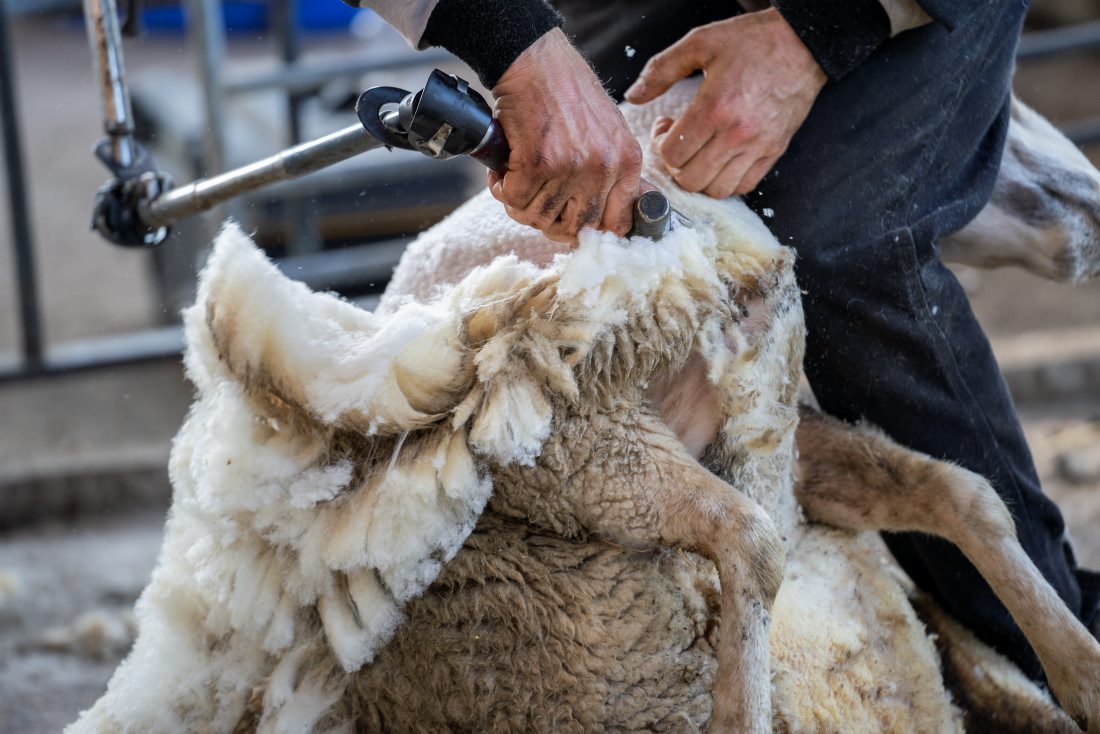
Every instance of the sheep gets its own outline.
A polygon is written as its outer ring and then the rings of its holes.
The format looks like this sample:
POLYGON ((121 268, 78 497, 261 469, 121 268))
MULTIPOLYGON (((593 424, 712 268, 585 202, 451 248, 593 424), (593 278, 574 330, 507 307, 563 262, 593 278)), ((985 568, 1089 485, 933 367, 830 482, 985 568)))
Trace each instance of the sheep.
MULTIPOLYGON (((1002 593, 1038 650, 1059 700, 1080 722, 1099 720, 1100 649, 1020 553, 1004 506, 981 477, 897 447, 871 429, 848 427, 796 407, 804 327, 791 257, 740 201, 717 202, 675 190, 652 167, 649 173, 696 226, 675 231, 659 243, 588 232, 569 256, 512 222, 483 194, 411 247, 384 301, 373 314, 288 281, 233 227, 222 232, 202 277, 198 303, 186 313, 187 369, 199 395, 172 451, 173 503, 157 568, 137 607, 139 638, 102 697, 69 731, 265 731, 598 729, 747 731, 960 730, 963 715, 950 703, 932 646, 874 536, 806 524, 801 516, 843 528, 923 529, 955 540, 1002 593), (898 491, 913 499, 901 515, 889 495, 898 491), (479 242, 477 253, 446 244, 479 242), (943 498, 962 515, 941 512, 943 498)), ((638 132, 655 109, 627 110, 638 132)))
POLYGON ((1077 147, 1040 115, 1013 96, 1007 143, 991 199, 974 220, 961 230, 942 239, 941 248, 944 260, 984 268, 1015 265, 1057 282, 1079 283, 1100 276, 1100 173, 1077 147))

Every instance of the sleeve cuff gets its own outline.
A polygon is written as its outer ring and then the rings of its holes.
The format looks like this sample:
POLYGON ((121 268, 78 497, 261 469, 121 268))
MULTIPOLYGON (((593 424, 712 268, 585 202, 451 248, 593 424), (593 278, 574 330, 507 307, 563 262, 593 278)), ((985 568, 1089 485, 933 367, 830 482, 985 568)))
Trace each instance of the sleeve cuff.
POLYGON ((844 77, 861 63, 882 43, 890 36, 891 28, 890 18, 879 0, 849 0, 845 2, 824 2, 820 0, 771 0, 772 4, 791 26, 800 39, 807 47, 830 80, 836 81, 844 77))
POLYGON ((439 0, 430 17, 421 40, 422 45, 441 46, 468 64, 475 72, 484 86, 490 90, 518 56, 545 33, 563 24, 563 18, 543 0, 439 0))

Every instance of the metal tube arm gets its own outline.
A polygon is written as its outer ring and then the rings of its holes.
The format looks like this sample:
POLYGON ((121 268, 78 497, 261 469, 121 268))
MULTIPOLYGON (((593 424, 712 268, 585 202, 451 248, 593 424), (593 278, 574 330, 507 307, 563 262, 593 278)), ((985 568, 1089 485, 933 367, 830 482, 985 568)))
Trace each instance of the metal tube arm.
POLYGON ((383 145, 358 123, 319 139, 298 145, 261 160, 210 178, 202 179, 169 191, 149 201, 139 203, 139 215, 142 222, 150 228, 164 227, 181 219, 210 209, 236 196, 275 182, 296 178, 332 165, 338 162, 383 145))

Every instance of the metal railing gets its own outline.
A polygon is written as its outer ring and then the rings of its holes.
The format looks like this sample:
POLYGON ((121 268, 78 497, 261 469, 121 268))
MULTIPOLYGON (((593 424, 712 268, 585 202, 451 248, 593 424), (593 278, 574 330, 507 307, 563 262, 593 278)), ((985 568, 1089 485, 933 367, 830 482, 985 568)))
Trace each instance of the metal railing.
MULTIPOLYGON (((1029 62, 1059 57, 1067 54, 1100 49, 1100 20, 1048 30, 1029 32, 1022 37, 1017 54, 1018 62, 1029 62)), ((1068 138, 1079 145, 1086 145, 1100 142, 1100 116, 1065 124, 1060 127, 1068 138)))
MULTIPOLYGON (((296 25, 292 22, 295 0, 277 0, 274 21, 283 68, 224 81, 219 77, 226 47, 219 0, 187 0, 190 19, 188 34, 199 56, 206 117, 204 163, 207 172, 216 173, 225 168, 225 113, 223 96, 273 89, 286 91, 290 148, 222 176, 213 175, 160 196, 144 209, 144 220, 158 224, 171 222, 231 196, 273 181, 304 175, 381 145, 357 124, 311 142, 301 143, 300 94, 316 90, 331 78, 355 78, 363 73, 429 65, 452 57, 441 52, 384 59, 355 58, 341 63, 304 63, 299 60, 296 25)), ((0 382, 178 357, 184 344, 179 326, 136 330, 125 334, 75 340, 47 346, 41 323, 33 242, 17 112, 16 76, 11 55, 9 13, 0 0, 0 126, 3 136, 19 307, 20 353, 13 358, 0 354, 0 382)), ((290 276, 316 288, 339 288, 343 285, 370 282, 385 284, 407 242, 407 238, 375 243, 347 251, 319 253, 303 247, 276 263, 290 276)), ((84 0, 90 38, 105 90, 107 130, 112 149, 132 143, 132 117, 121 59, 110 58, 113 50, 103 40, 118 31, 114 0, 84 0), (94 27, 96 18, 111 28, 94 27)), ((356 302, 371 307, 377 297, 368 296, 356 302)), ((301 210, 291 220, 309 221, 301 210)))
POLYGON ((14 253, 21 333, 21 362, 16 369, 18 373, 32 373, 44 368, 44 351, 33 243, 20 132, 16 106, 17 96, 7 11, 0 2, 0 127, 2 131, 14 253))
MULTIPOLYGON (((166 358, 177 358, 182 347, 180 327, 167 327, 46 346, 41 325, 32 231, 17 114, 17 95, 6 4, 0 0, 0 119, 11 221, 22 350, 14 359, 0 360, 0 382, 166 358)), ((299 61, 293 27, 287 12, 292 0, 283 0, 277 25, 284 68, 247 77, 231 77, 214 84, 218 71, 215 67, 225 42, 217 0, 188 0, 195 26, 191 34, 203 61, 207 119, 216 123, 224 117, 221 94, 236 95, 266 89, 280 89, 287 93, 291 124, 289 144, 298 142, 298 106, 295 95, 317 89, 328 80, 341 77, 352 78, 368 72, 437 63, 448 57, 440 52, 430 52, 416 57, 391 60, 357 59, 340 63, 325 62, 308 64, 299 61)), ((329 284, 334 280, 360 278, 384 283, 404 246, 404 240, 372 247, 367 258, 358 252, 353 260, 334 252, 299 255, 282 263, 285 271, 299 279, 329 284)), ((1100 48, 1100 21, 1024 35, 1018 57, 1025 62, 1100 48)), ((1079 144, 1100 142, 1100 118, 1068 124, 1062 127, 1070 139, 1079 144)), ((209 124, 207 141, 207 166, 213 172, 221 171, 224 159, 224 143, 219 139, 223 125, 209 124)))

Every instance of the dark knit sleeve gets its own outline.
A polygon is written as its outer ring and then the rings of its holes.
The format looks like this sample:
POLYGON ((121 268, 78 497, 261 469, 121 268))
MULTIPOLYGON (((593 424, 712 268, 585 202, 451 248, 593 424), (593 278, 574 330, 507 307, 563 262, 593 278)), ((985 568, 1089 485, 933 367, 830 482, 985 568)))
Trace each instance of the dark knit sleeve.
POLYGON ((919 4, 933 19, 952 31, 962 25, 977 11, 989 4, 989 0, 918 0, 919 4))
POLYGON ((771 0, 772 4, 790 25, 809 50, 828 77, 834 81, 841 79, 861 63, 890 36, 890 19, 879 0, 771 0))
POLYGON ((422 45, 441 46, 457 56, 472 68, 486 88, 492 88, 516 58, 535 41, 547 32, 563 24, 563 18, 543 0, 439 0, 430 17, 421 41, 422 45))

